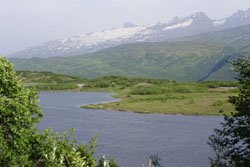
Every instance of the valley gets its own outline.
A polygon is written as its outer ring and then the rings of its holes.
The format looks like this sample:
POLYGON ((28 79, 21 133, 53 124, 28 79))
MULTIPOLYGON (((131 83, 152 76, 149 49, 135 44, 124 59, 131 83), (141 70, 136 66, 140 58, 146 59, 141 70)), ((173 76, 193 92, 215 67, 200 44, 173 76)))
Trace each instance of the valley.
POLYGON ((199 115, 218 115, 229 114, 234 111, 233 107, 228 101, 229 96, 235 96, 238 92, 237 88, 238 84, 237 82, 222 81, 214 81, 198 83, 186 82, 178 82, 169 80, 142 78, 133 78, 112 76, 89 80, 85 79, 43 72, 25 72, 17 72, 20 80, 30 87, 33 87, 40 91, 72 91, 95 92, 109 92, 113 94, 113 97, 120 99, 120 101, 102 104, 92 104, 82 107, 90 109, 104 109, 124 111, 129 111, 146 114, 150 113, 167 114, 199 115), (78 86, 82 84, 82 88, 78 86))
POLYGON ((233 80, 236 75, 233 71, 230 62, 241 57, 245 57, 250 55, 250 49, 249 45, 250 39, 250 25, 239 27, 187 37, 170 42, 146 42, 125 44, 91 53, 84 54, 76 56, 62 57, 38 58, 40 57, 26 58, 12 58, 10 59, 15 66, 16 70, 20 71, 49 71, 57 73, 76 76, 90 79, 113 75, 118 76, 156 78, 190 82, 216 80, 233 80))
POLYGON ((250 62, 250 1, 227 0, 215 1, 141 0, 74 1, 46 0, 36 1, 25 0, 21 1, 7 1, 0 4, 1 27, 0 36, 0 166, 55 167, 207 167, 250 167, 250 162, 250 62))

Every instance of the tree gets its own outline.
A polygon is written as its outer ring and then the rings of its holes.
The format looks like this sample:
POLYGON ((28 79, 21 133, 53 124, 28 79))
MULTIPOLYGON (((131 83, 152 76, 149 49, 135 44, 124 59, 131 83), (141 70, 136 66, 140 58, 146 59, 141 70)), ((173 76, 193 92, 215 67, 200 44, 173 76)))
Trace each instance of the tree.
POLYGON ((229 116, 225 116, 222 125, 222 129, 215 129, 215 133, 208 139, 210 140, 209 144, 214 150, 216 155, 215 158, 211 159, 211 165, 214 167, 250 167, 250 57, 246 58, 242 58, 232 63, 234 64, 235 70, 238 74, 237 80, 238 80, 240 85, 239 90, 239 96, 230 97, 229 100, 235 107, 236 111, 229 116))
POLYGON ((18 81, 12 66, 5 58, 0 58, 0 121, 0 141, 1 155, 0 159, 2 164, 13 164, 17 163, 28 165, 29 163, 27 153, 32 149, 29 144, 29 139, 33 134, 36 128, 35 125, 40 121, 42 117, 42 113, 37 102, 37 97, 35 92, 31 90, 24 88, 18 81))
POLYGON ((93 156, 95 145, 95 140, 91 141, 89 145, 76 144, 76 140, 71 140, 72 131, 59 134, 51 129, 40 131, 36 127, 42 118, 42 113, 37 101, 38 98, 36 92, 21 85, 18 81, 12 65, 8 61, 6 58, 0 57, 0 166, 28 166, 66 166, 89 167, 95 167, 95 160, 93 156))

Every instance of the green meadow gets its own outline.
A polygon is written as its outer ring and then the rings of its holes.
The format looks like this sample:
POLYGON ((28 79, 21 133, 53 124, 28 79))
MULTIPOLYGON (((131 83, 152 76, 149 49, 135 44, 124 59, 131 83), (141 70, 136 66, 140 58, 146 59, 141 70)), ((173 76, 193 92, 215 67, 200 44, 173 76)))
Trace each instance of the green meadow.
POLYGON ((237 88, 238 84, 236 82, 220 81, 215 81, 199 83, 185 83, 173 81, 154 79, 137 78, 115 77, 105 77, 93 80, 92 80, 81 90, 86 91, 107 91, 113 93, 113 96, 120 99, 121 101, 102 104, 96 104, 84 106, 84 108, 93 109, 102 109, 124 111, 143 113, 147 114, 149 113, 172 114, 195 115, 218 115, 229 114, 234 111, 233 107, 228 101, 229 96, 233 96, 237 95, 237 88))
POLYGON ((209 81, 200 83, 186 82, 180 82, 161 79, 139 78, 112 76, 108 76, 91 80, 48 72, 39 72, 21 71, 17 72, 19 80, 24 83, 28 87, 32 87, 39 91, 66 91, 64 90, 73 91, 90 91, 109 92, 113 94, 113 96, 120 99, 121 101, 102 104, 94 104, 81 107, 92 109, 102 109, 135 112, 149 114, 149 113, 170 114, 197 115, 218 115, 229 114, 234 111, 234 108, 228 101, 229 96, 233 96, 237 95, 238 90, 237 88, 239 83, 230 81, 209 81))

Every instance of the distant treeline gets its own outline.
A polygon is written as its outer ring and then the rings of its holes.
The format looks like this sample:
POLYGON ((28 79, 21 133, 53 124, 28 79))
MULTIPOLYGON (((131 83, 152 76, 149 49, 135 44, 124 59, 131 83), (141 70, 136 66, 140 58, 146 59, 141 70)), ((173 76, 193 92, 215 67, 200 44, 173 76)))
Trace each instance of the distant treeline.
POLYGON ((134 77, 112 76, 107 76, 100 78, 89 80, 83 78, 70 76, 67 75, 57 74, 50 72, 39 72, 21 71, 17 71, 18 78, 29 87, 33 87, 39 90, 57 90, 80 89, 84 90, 104 88, 111 89, 115 88, 124 89, 127 87, 131 87, 131 94, 136 95, 156 94, 175 93, 188 93, 205 91, 208 88, 231 87, 237 87, 239 83, 232 81, 208 81, 199 83, 187 82, 179 82, 170 80, 160 79, 144 78, 134 77))

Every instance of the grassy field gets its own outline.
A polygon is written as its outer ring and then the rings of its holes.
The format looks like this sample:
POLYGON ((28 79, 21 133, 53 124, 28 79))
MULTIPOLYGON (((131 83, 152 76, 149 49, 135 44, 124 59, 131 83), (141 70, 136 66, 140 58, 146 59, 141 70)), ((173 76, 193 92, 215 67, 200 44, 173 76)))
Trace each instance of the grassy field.
POLYGON ((92 80, 88 80, 76 77, 51 73, 52 72, 38 72, 20 71, 22 72, 17 72, 19 80, 29 87, 33 87, 39 91, 44 90, 54 91, 57 90, 84 91, 98 91, 114 93, 114 97, 121 99, 121 101, 109 103, 83 106, 84 108, 95 109, 103 109, 125 111, 143 113, 181 114, 188 115, 217 115, 230 114, 234 109, 232 105, 228 101, 229 96, 233 96, 237 95, 237 88, 238 84, 235 82, 226 82, 220 81, 197 83, 185 83, 160 79, 132 78, 112 76, 100 78, 92 80))
POLYGON ((89 105, 84 107, 91 109, 105 109, 112 110, 127 111, 131 111, 141 113, 155 113, 172 114, 195 115, 223 115, 218 111, 226 111, 223 113, 228 114, 233 111, 233 107, 227 100, 229 96, 236 95, 233 93, 190 93, 185 95, 181 94, 175 94, 152 96, 153 95, 137 96, 129 96, 131 97, 123 96, 118 97, 123 101, 105 104, 89 105))
POLYGON ((122 101, 103 104, 99 104, 83 106, 84 108, 95 109, 103 109, 125 111, 144 113, 178 114, 191 115, 218 115, 229 114, 234 111, 233 107, 228 101, 229 96, 233 96, 237 95, 237 88, 236 90, 237 83, 233 82, 215 82, 193 83, 181 83, 173 81, 151 79, 114 77, 106 77, 99 79, 90 81, 87 86, 82 89, 85 91, 106 91, 114 93, 116 97, 122 101))

